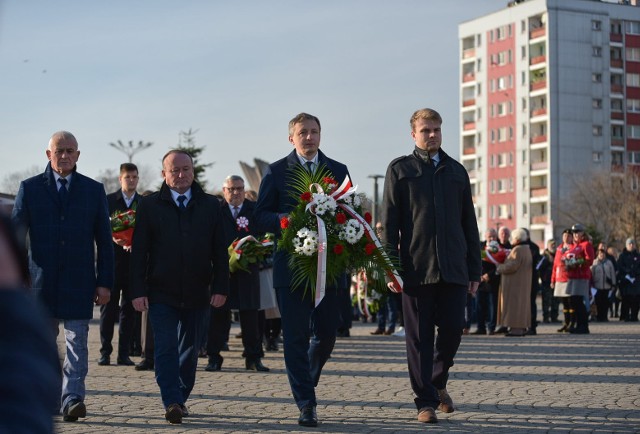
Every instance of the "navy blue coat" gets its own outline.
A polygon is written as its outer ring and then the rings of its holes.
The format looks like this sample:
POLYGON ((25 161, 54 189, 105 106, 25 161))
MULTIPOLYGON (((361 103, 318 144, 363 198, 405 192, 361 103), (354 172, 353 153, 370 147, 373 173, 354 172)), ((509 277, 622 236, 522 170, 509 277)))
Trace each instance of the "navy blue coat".
MULTIPOLYGON (((290 195, 288 186, 292 183, 290 178, 291 174, 289 168, 301 164, 294 149, 288 156, 269 165, 268 169, 261 182, 255 213, 255 217, 259 226, 258 231, 263 232, 273 232, 278 239, 281 235, 280 220, 279 215, 290 213, 296 205, 296 200, 290 195)), ((288 265, 289 255, 286 251, 276 249, 273 268, 274 288, 289 287, 291 283, 291 272, 288 265)), ((348 174, 347 166, 337 161, 327 157, 319 150, 319 156, 318 161, 319 165, 325 165, 340 185, 348 174)), ((348 280, 346 276, 337 283, 339 288, 348 287, 348 280)))
POLYGON ((23 181, 20 185, 13 210, 12 219, 22 238, 29 234, 32 277, 32 285, 38 292, 53 317, 59 319, 92 319, 95 291, 98 286, 112 288, 114 279, 114 254, 106 195, 102 184, 78 173, 74 170, 70 184, 66 206, 61 205, 50 162, 44 173, 23 181))

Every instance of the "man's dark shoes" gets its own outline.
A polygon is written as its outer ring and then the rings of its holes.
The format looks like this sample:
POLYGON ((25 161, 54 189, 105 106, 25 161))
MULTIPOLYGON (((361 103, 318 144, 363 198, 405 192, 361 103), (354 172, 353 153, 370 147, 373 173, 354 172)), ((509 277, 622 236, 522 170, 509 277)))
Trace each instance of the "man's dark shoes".
POLYGON ((82 401, 78 400, 71 400, 64 409, 63 414, 63 420, 67 422, 71 422, 76 421, 80 418, 86 418, 86 406, 82 401))
POLYGON ((211 358, 210 357, 209 362, 205 368, 205 371, 212 372, 216 371, 220 371, 222 366, 223 360, 221 356, 217 358, 211 358))
POLYGON ((183 416, 182 408, 180 404, 175 403, 169 405, 166 409, 165 416, 166 420, 171 424, 181 424, 183 416))
POLYGON ((384 330, 384 335, 391 335, 395 332, 395 328, 390 328, 385 331, 384 330))
POLYGON ((377 329, 369 333, 372 335, 383 335, 385 331, 384 330, 384 329, 377 328, 377 329))
POLYGON ((482 329, 477 329, 476 331, 469 333, 472 335, 484 335, 486 334, 486 330, 482 329))
POLYGON ((446 389, 441 389, 437 391, 439 397, 440 403, 437 409, 445 413, 451 413, 455 411, 455 408, 452 400, 450 396, 446 389))
POLYGON ((318 420, 315 406, 304 406, 301 410, 298 422, 299 425, 307 427, 316 427, 318 424, 318 420))
POLYGON ((190 415, 190 413, 186 405, 182 404, 181 406, 182 414, 183 418, 189 417, 190 415))
POLYGON ((102 366, 106 366, 110 365, 110 356, 104 355, 102 355, 99 360, 98 363, 98 365, 102 366))
POLYGON ((501 327, 496 330, 495 329, 495 334, 504 334, 508 332, 509 331, 507 327, 501 327))
POLYGON ((145 359, 140 362, 141 363, 136 364, 134 369, 138 371, 141 371, 154 370, 154 363, 153 361, 149 361, 145 359))
POLYGON ((117 361, 117 365, 128 366, 134 366, 135 364, 128 356, 126 357, 118 358, 117 361))
POLYGON ((245 364, 246 370, 249 370, 261 372, 266 372, 270 371, 270 369, 262 364, 261 359, 257 358, 259 359, 252 360, 246 359, 245 364))
POLYGON ((433 408, 429 407, 425 407, 421 409, 420 408, 418 415, 418 421, 424 423, 437 423, 438 421, 437 417, 433 408))

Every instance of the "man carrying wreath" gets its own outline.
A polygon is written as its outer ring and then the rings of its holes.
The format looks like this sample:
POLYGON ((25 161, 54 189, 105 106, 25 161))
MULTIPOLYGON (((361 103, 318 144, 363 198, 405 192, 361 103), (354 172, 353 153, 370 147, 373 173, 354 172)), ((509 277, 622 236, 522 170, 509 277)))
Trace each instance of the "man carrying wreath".
POLYGON ((466 169, 442 150, 441 116, 433 109, 423 109, 415 112, 410 120, 411 134, 416 146, 411 154, 395 159, 389 164, 385 178, 382 213, 385 240, 393 255, 400 258, 404 290, 402 299, 409 373, 418 413, 418 422, 437 423, 436 408, 446 413, 454 412, 454 406, 446 388, 449 370, 459 346, 464 325, 467 292, 476 293, 481 277, 480 242, 468 175, 466 169), (437 325, 438 331, 436 340, 434 336, 437 325))
MULTIPOLYGON (((318 383, 322 369, 333 349, 340 320, 338 289, 349 287, 346 273, 337 282, 327 282, 326 292, 321 302, 315 307, 312 288, 292 287, 291 282, 292 271, 289 266, 289 253, 282 250, 275 251, 273 272, 274 286, 277 291, 282 320, 285 365, 293 395, 300 412, 298 423, 303 426, 317 426, 315 387, 318 383)), ((289 141, 295 148, 289 155, 270 165, 261 182, 255 214, 261 232, 273 232, 277 239, 281 233, 280 220, 288 215, 296 205, 296 198, 292 196, 292 168, 301 165, 312 173, 320 166, 325 166, 339 183, 349 174, 345 165, 327 157, 319 150, 321 131, 319 118, 306 113, 300 113, 289 122, 289 141)))

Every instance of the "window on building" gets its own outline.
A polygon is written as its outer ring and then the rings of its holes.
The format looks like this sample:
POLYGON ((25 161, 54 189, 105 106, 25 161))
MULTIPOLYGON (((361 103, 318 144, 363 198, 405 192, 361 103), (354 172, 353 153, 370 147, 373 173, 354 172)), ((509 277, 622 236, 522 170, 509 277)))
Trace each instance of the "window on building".
POLYGON ((494 41, 494 31, 492 30, 489 31, 490 42, 493 43, 494 41))
POLYGON ((478 157, 477 160, 477 168, 480 169, 483 167, 483 161, 482 157, 478 157))
POLYGON ((498 90, 502 90, 506 89, 506 82, 505 77, 501 77, 497 79, 497 88, 498 90))
POLYGON ((482 119, 482 110, 481 108, 477 108, 476 113, 476 118, 478 121, 482 119))
POLYGON ((602 152, 593 152, 592 154, 592 158, 593 162, 598 163, 600 163, 602 160, 602 152))
POLYGON ((496 105, 492 104, 490 106, 490 117, 493 118, 495 117, 495 106, 496 105))
POLYGON ((622 24, 618 21, 611 21, 610 26, 610 33, 619 35, 620 34, 622 33, 622 24))
POLYGON ((476 87, 476 92, 477 96, 483 95, 482 94, 482 84, 480 83, 478 83, 476 87))
POLYGON ((526 85, 527 83, 527 77, 526 72, 522 71, 521 74, 521 85, 526 85))
POLYGON ((597 83, 601 83, 602 81, 602 74, 600 73, 592 73, 592 82, 597 83))
POLYGON ((611 157, 612 165, 619 165, 619 166, 623 165, 623 152, 615 152, 615 151, 611 153, 611 157))
POLYGON ((522 164, 526 164, 527 160, 527 155, 526 150, 523 150, 522 153, 522 164))
POLYGON ((498 142, 505 142, 507 139, 507 128, 505 127, 503 127, 498 129, 498 142))
POLYGON ((594 98, 592 101, 592 107, 596 109, 601 109, 602 107, 602 99, 594 98))
POLYGON ((513 178, 509 178, 509 191, 512 192, 514 191, 514 185, 513 178))
POLYGON ((477 145, 478 146, 482 146, 483 142, 482 141, 482 137, 481 133, 477 133, 476 139, 477 145))
POLYGON ((528 212, 528 208, 526 203, 522 203, 522 214, 523 216, 527 216, 528 212))
POLYGON ((630 112, 640 112, 640 99, 627 99, 627 111, 630 112))
POLYGON ((502 40, 506 38, 506 31, 505 26, 503 26, 496 29, 497 31, 497 38, 498 40, 502 40))
POLYGON ((598 20, 592 20, 592 30, 596 31, 600 31, 602 27, 602 22, 598 20))
POLYGON ((602 136, 602 126, 598 125, 594 125, 592 128, 593 135, 596 136, 602 136))
POLYGON ((523 45, 521 47, 521 59, 526 59, 527 57, 527 52, 526 47, 527 46, 523 45))
POLYGON ((527 133, 527 125, 523 123, 522 126, 522 137, 526 137, 527 133))
POLYGON ((509 208, 507 204, 503 204, 499 205, 499 218, 509 219, 509 208))
POLYGON ((623 109, 622 99, 611 99, 611 105, 610 103, 611 110, 617 112, 621 112, 623 109))
POLYGON ((490 185, 490 193, 493 194, 495 193, 495 180, 491 180, 490 185))
POLYGON ((640 152, 637 151, 627 152, 628 162, 630 164, 640 164, 640 152))
POLYGON ((480 72, 482 68, 481 65, 481 63, 482 59, 477 59, 476 64, 477 73, 478 72, 480 72))
POLYGON ((507 105, 508 107, 508 113, 512 114, 513 112, 513 103, 512 101, 508 101, 507 105))
POLYGON ((507 163, 506 153, 501 153, 499 154, 498 155, 498 166, 501 167, 506 167, 507 163))
POLYGON ((476 37, 476 47, 480 47, 482 45, 481 42, 481 34, 477 34, 476 37))
POLYGON ((625 22, 626 26, 626 33, 629 34, 640 35, 640 22, 636 21, 627 21, 625 22))
POLYGON ((601 57, 602 55, 602 48, 599 46, 593 46, 592 49, 592 55, 595 57, 601 57))
POLYGON ((509 133, 509 137, 508 135, 509 140, 513 140, 513 127, 510 126, 508 129, 509 133))
POLYGON ((529 178, 527 176, 523 176, 522 179, 522 185, 523 191, 526 191, 528 187, 528 182, 529 178))
POLYGON ((625 56, 627 61, 640 61, 640 48, 636 47, 627 47, 625 50, 625 56))
POLYGON ((491 131, 491 143, 495 143, 495 131, 493 128, 491 131))
POLYGON ((619 125, 612 125, 611 128, 611 135, 613 139, 623 139, 624 137, 624 131, 623 126, 619 125))
POLYGON ((626 76, 626 85, 629 87, 640 87, 640 74, 636 73, 627 73, 626 76))
POLYGON ((522 109, 524 112, 527 108, 527 98, 524 98, 524 96, 521 100, 522 109))
POLYGON ((627 137, 631 139, 640 139, 640 125, 627 125, 627 137))
POLYGON ((490 81, 490 91, 491 93, 495 92, 495 80, 493 79, 491 80, 490 81))

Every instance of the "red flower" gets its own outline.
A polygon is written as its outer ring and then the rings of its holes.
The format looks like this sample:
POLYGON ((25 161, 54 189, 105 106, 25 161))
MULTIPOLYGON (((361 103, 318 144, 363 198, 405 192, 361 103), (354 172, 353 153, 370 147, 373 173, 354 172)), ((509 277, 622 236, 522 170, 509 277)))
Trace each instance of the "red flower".
POLYGON ((364 217, 365 221, 369 224, 371 224, 372 220, 372 216, 369 212, 365 212, 364 217))
POLYGON ((284 216, 286 217, 282 217, 280 221, 280 225, 281 229, 287 229, 289 226, 289 222, 290 224, 288 217, 284 216))
POLYGON ((347 218, 345 214, 338 212, 340 213, 336 213, 335 217, 338 224, 343 224, 346 222, 347 218))
POLYGON ((300 196, 301 200, 306 201, 304 202, 309 202, 312 200, 312 196, 311 192, 305 192, 300 196))
POLYGON ((325 184, 330 185, 330 184, 337 185, 337 183, 334 178, 328 177, 324 177, 323 180, 325 184))
POLYGON ((130 209, 130 210, 127 211, 127 214, 130 215, 135 214, 135 211, 130 209))
POLYGON ((128 227, 130 225, 130 221, 128 220, 123 220, 122 223, 125 227, 128 227))
POLYGON ((344 246, 341 244, 336 244, 333 249, 333 252, 337 255, 338 255, 342 254, 344 250, 344 246))
POLYGON ((376 248, 375 244, 371 243, 367 243, 365 247, 365 253, 368 255, 372 255, 376 248))

